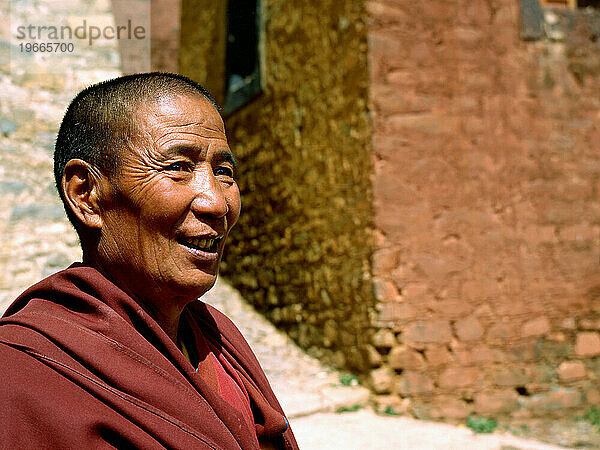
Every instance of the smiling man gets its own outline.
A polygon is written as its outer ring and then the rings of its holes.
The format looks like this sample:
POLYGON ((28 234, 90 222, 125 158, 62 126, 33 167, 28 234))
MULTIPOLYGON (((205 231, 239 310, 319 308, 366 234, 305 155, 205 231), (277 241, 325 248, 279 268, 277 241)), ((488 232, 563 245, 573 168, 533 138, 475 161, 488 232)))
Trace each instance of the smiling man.
POLYGON ((97 84, 81 92, 68 107, 59 132, 55 152, 55 179, 68 216, 80 236, 84 260, 32 286, 13 303, 0 321, 0 442, 10 448, 200 448, 222 449, 297 448, 292 432, 256 358, 233 323, 216 310, 197 299, 214 285, 227 236, 240 215, 240 196, 236 181, 236 164, 227 142, 224 125, 209 94, 198 84, 180 75, 153 73, 127 76, 97 84))

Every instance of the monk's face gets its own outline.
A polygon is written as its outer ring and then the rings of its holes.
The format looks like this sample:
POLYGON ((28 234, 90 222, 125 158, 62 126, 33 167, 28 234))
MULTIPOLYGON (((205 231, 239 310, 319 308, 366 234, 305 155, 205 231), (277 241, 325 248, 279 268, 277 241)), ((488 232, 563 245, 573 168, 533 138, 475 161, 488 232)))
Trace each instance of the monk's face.
POLYGON ((235 175, 234 159, 227 142, 223 121, 211 103, 201 96, 168 96, 151 105, 140 108, 138 112, 138 127, 143 135, 134 139, 129 148, 124 149, 117 173, 109 179, 112 191, 102 204, 102 224, 98 256, 102 266, 123 289, 150 304, 200 296, 214 284, 228 233, 238 219, 240 211, 240 197, 235 175))

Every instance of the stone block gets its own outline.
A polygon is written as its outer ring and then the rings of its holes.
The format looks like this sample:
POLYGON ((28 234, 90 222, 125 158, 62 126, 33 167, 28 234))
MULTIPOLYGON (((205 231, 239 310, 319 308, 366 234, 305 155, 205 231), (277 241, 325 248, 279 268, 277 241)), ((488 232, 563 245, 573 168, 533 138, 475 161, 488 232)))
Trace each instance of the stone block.
POLYGON ((500 369, 493 374, 492 378, 495 385, 501 387, 507 387, 524 386, 531 381, 530 377, 521 369, 509 367, 505 367, 500 369))
POLYGON ((367 388, 360 386, 351 387, 341 386, 330 387, 326 387, 321 390, 323 404, 327 405, 327 409, 335 410, 341 407, 350 407, 358 404, 361 405, 365 405, 368 403, 371 393, 367 388))
POLYGON ((558 376, 560 381, 563 382, 568 383, 580 380, 586 378, 586 369, 584 364, 580 361, 563 361, 558 368, 558 376))
POLYGON ((404 342, 408 345, 417 348, 422 347, 422 344, 432 343, 437 344, 442 344, 450 342, 452 338, 452 335, 449 322, 444 320, 434 320, 430 321, 424 321, 412 323, 407 326, 403 335, 404 342))
POLYGON ((383 413, 389 408, 394 409, 392 410, 398 414, 406 414, 410 406, 410 399, 406 398, 402 399, 397 395, 379 395, 374 398, 375 408, 377 412, 383 413))
POLYGON ((513 339, 517 336, 517 329, 515 324, 511 322, 503 322, 499 323, 495 323, 488 329, 487 336, 492 342, 504 343, 508 340, 513 339))
POLYGON ((600 405, 600 390, 595 388, 592 388, 586 392, 586 400, 588 404, 593 405, 600 405))
POLYGON ((399 295, 398 291, 394 283, 388 280, 378 278, 374 278, 373 283, 376 299, 383 302, 396 299, 399 295))
POLYGON ((392 248, 383 248, 374 252, 372 260, 373 260, 373 273, 376 275, 386 274, 396 268, 399 262, 398 251, 392 248))
POLYGON ((364 345, 363 349, 364 357, 366 361, 370 367, 380 367, 383 361, 381 355, 374 346, 370 345, 364 345))
POLYGON ((403 297, 408 301, 413 302, 419 300, 423 300, 428 298, 428 286, 423 283, 408 283, 403 289, 403 297))
POLYGON ((398 388, 398 393, 401 395, 413 395, 430 393, 434 390, 434 386, 433 382, 428 375, 419 372, 411 371, 406 371, 402 374, 398 388))
POLYGON ((387 329, 379 329, 372 337, 372 343, 376 348, 389 349, 393 347, 397 342, 394 334, 391 330, 387 329))
POLYGON ((426 365, 423 356, 418 352, 410 348, 403 346, 399 346, 392 349, 388 357, 388 364, 394 369, 414 370, 419 371, 423 370, 426 365))
POLYGON ((368 43, 370 54, 372 60, 391 61, 395 60, 402 55, 407 56, 407 50, 403 44, 402 41, 392 34, 384 30, 378 30, 368 33, 368 43))
POLYGON ((542 358, 548 361, 564 360, 572 355, 573 348, 570 342, 566 341, 558 341, 546 339, 538 339, 535 345, 535 358, 542 358))
POLYGON ((462 420, 467 418, 471 412, 471 408, 465 401, 452 397, 446 397, 440 396, 435 399, 434 406, 430 411, 431 418, 441 418, 457 420, 462 420))
POLYGON ((391 301, 390 302, 380 303, 376 307, 379 314, 378 321, 380 326, 393 326, 399 322, 409 320, 413 320, 419 315, 419 311, 411 305, 403 302, 391 301))
POLYGON ((560 324, 560 327, 566 330, 574 330, 577 328, 577 324, 575 318, 571 317, 567 317, 562 320, 560 324))
POLYGON ((448 350, 446 346, 437 345, 433 345, 427 347, 425 351, 425 358, 428 365, 434 367, 449 364, 452 360, 452 356, 448 350))
POLYGON ((477 393, 474 398, 474 410, 479 414, 487 416, 498 414, 505 414, 510 413, 519 409, 519 396, 513 389, 487 392, 477 393))
POLYGON ((451 345, 453 355, 458 363, 463 366, 469 366, 493 362, 503 362, 507 360, 507 356, 499 349, 495 349, 483 344, 475 345, 470 345, 456 342, 451 345))
POLYGON ((379 84, 372 87, 371 94, 372 100, 378 112, 384 115, 388 115, 402 113, 410 113, 423 112, 431 110, 433 102, 431 97, 416 94, 408 90, 399 89, 397 85, 389 84, 385 85, 379 84))
POLYGON ((380 394, 389 394, 393 390, 394 384, 395 375, 394 371, 388 368, 384 367, 371 371, 368 377, 368 385, 372 388, 375 393, 380 394))
POLYGON ((577 334, 575 349, 575 354, 580 357, 588 357, 600 355, 600 334, 595 332, 582 332, 577 334))
POLYGON ((581 393, 573 389, 561 388, 556 388, 550 392, 537 394, 526 400, 526 407, 530 408, 535 413, 542 414, 569 408, 575 408, 580 406, 582 401, 581 393))
POLYGON ((531 361, 539 357, 535 340, 531 340, 526 342, 521 343, 510 346, 507 351, 508 351, 512 359, 517 362, 526 362, 531 361))
POLYGON ((479 368, 471 367, 453 367, 447 369, 442 372, 439 378, 439 386, 446 389, 464 388, 473 386, 483 380, 483 373, 479 368))
POLYGON ((458 320, 454 323, 454 327, 456 335, 460 341, 471 341, 480 339, 483 336, 484 330, 480 322, 476 318, 471 316, 464 319, 458 320))
POLYGON ((600 330, 600 319, 582 319, 579 321, 579 325, 580 329, 587 330, 600 330))
POLYGON ((536 365, 533 369, 532 375, 535 382, 540 385, 547 385, 557 380, 557 371, 554 365, 546 363, 542 363, 536 365))
POLYGON ((431 135, 437 135, 450 133, 456 130, 458 122, 456 118, 448 117, 442 117, 433 113, 407 113, 405 114, 395 114, 388 117, 385 121, 386 126, 390 128, 393 132, 414 132, 431 135))
POLYGON ((398 24, 410 19, 407 13, 395 5, 380 1, 368 1, 366 4, 366 8, 370 18, 382 23, 393 23, 398 24))
POLYGON ((547 317, 537 317, 539 318, 532 319, 524 323, 521 329, 521 337, 528 337, 543 336, 547 334, 550 330, 550 323, 547 317))

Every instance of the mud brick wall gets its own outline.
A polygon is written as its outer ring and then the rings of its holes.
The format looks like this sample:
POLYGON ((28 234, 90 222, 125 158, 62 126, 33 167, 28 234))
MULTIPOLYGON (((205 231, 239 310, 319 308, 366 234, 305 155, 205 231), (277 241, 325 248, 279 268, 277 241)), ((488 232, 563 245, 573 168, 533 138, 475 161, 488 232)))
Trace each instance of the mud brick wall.
POLYGON ((519 39, 519 3, 515 0, 461 0, 453 1, 371 0, 367 2, 369 25, 370 106, 372 114, 373 184, 377 241, 372 263, 378 306, 377 330, 372 340, 370 386, 381 395, 379 402, 403 407, 419 417, 463 419, 471 413, 518 418, 570 414, 600 403, 600 191, 600 46, 584 20, 561 42, 524 42, 519 39))
MULTIPOLYGON (((373 215, 370 178, 371 170, 367 92, 368 86, 366 13, 362 2, 331 0, 292 2, 281 0, 263 0, 266 88, 259 97, 226 119, 231 148, 240 164, 239 184, 242 194, 242 217, 233 232, 222 271, 253 305, 310 352, 338 365, 366 369, 361 348, 368 342, 374 298, 369 269, 372 246, 373 215)), ((211 88, 217 98, 222 99, 223 54, 218 47, 224 40, 223 10, 205 5, 205 1, 185 0, 182 5, 181 70, 211 88), (198 27, 198 11, 203 11, 201 23, 210 23, 208 27, 198 27)))

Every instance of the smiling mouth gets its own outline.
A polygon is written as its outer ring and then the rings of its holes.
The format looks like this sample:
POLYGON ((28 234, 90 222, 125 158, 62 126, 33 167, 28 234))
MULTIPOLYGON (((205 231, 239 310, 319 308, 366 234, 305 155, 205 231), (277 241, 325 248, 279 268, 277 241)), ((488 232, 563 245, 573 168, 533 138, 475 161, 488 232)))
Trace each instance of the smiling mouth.
POLYGON ((207 252, 216 252, 219 243, 222 239, 222 237, 217 237, 213 238, 183 238, 179 240, 179 243, 185 246, 193 249, 202 251, 207 252))

